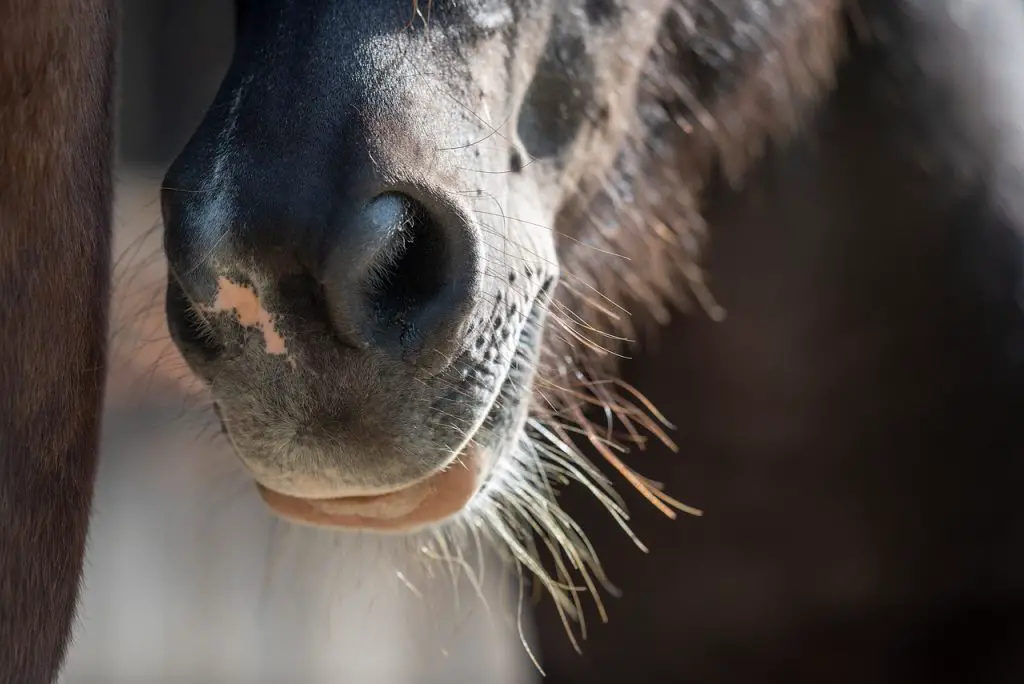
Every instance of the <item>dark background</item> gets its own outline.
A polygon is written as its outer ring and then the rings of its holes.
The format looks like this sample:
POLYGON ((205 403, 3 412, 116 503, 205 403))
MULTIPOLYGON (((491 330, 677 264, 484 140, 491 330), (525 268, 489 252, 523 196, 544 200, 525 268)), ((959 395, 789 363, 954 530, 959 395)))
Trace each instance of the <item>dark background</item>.
POLYGON ((230 0, 132 0, 123 4, 124 25, 121 67, 120 151, 123 160, 131 165, 166 166, 187 141, 213 97, 229 61, 233 43, 234 3, 230 0))

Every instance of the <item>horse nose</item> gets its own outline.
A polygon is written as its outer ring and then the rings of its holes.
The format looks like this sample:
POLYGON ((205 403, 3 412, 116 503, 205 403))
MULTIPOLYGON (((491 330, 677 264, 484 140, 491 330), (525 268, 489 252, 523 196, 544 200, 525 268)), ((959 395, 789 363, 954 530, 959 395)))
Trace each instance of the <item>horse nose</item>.
MULTIPOLYGON (((235 187, 233 206, 225 209, 223 193, 180 191, 187 179, 168 176, 162 198, 165 248, 172 276, 168 289, 167 310, 172 335, 182 350, 207 365, 228 348, 213 330, 196 330, 195 308, 215 302, 222 278, 238 274, 251 283, 262 283, 259 300, 270 317, 299 319, 318 318, 343 345, 430 367, 445 365, 464 336, 463 326, 469 321, 481 277, 481 243, 476 230, 459 204, 440 190, 382 188, 360 193, 365 199, 304 191, 299 208, 280 182, 264 189, 235 187), (321 210, 310 210, 311 197, 325 198, 321 210)), ((181 165, 194 173, 195 163, 181 165)), ((247 176, 256 179, 267 176, 262 173, 247 176)))
POLYGON ((422 199, 402 192, 392 191, 379 194, 361 207, 344 230, 337 232, 329 243, 320 276, 330 323, 341 338, 356 346, 383 350, 434 365, 425 355, 434 355, 437 360, 446 357, 470 314, 480 279, 480 243, 464 215, 438 195, 421 195, 422 199))

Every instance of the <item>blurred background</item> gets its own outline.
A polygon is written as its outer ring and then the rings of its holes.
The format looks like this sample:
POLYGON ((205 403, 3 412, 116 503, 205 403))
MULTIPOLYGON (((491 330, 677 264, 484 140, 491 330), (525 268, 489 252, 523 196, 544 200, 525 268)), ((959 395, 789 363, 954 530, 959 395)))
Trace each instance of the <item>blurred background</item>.
POLYGON ((484 577, 483 599, 465 581, 450 591, 451 582, 432 582, 429 589, 412 580, 405 541, 321 538, 318 533, 286 527, 267 513, 218 434, 208 402, 169 342, 163 319, 164 262, 160 247, 159 188, 164 170, 194 130, 215 93, 231 53, 234 16, 232 0, 135 0, 124 4, 115 236, 115 287, 110 371, 101 464, 79 622, 62 681, 67 684, 173 683, 178 684, 368 682, 525 682, 536 677, 522 649, 508 598, 495 571, 484 577))

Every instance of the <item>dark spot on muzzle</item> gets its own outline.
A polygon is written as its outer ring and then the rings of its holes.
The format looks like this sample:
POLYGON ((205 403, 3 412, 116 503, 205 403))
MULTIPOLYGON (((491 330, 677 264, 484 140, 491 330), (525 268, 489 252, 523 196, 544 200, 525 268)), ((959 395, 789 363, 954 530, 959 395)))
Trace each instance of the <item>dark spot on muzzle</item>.
POLYGON ((534 78, 524 98, 519 114, 518 135, 530 157, 544 159, 562 157, 568 152, 580 129, 589 119, 588 115, 596 104, 594 63, 587 50, 587 45, 583 32, 586 28, 558 15, 553 19, 554 24, 534 78))

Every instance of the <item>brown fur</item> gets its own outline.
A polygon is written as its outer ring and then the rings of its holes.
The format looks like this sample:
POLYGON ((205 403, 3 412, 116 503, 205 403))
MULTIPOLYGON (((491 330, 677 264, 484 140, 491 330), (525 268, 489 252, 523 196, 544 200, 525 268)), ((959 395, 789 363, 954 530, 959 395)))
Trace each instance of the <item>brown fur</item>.
POLYGON ((112 183, 114 65, 116 42, 116 3, 105 0, 5 0, 0 3, 0 332, 0 563, 0 683, 43 683, 55 680, 67 646, 77 599, 95 474, 105 363, 112 183))
MULTIPOLYGON (((557 641, 561 626, 551 610, 542 611, 541 643, 555 681, 616 680, 626 672, 654 679, 681 677, 687 681, 1017 681, 1020 676, 1018 581, 992 582, 981 568, 989 563, 1019 578, 1014 488, 1019 480, 1020 429, 1007 416, 1020 408, 1020 362, 1004 357, 1006 345, 1019 347, 1020 309, 1012 303, 1015 270, 995 254, 1017 250, 988 209, 957 202, 974 191, 949 181, 971 169, 978 153, 951 152, 958 131, 937 101, 965 102, 963 93, 942 92, 943 83, 888 73, 895 65, 916 74, 914 44, 879 20, 879 43, 900 57, 854 43, 838 90, 805 138, 786 151, 761 142, 799 129, 802 114, 832 85, 834 57, 843 54, 843 36, 865 37, 852 10, 847 24, 840 3, 802 3, 810 20, 794 33, 774 32, 784 58, 752 70, 737 89, 699 98, 677 118, 682 132, 643 138, 664 145, 665 167, 636 165, 637 176, 655 184, 630 197, 618 197, 615 177, 601 186, 583 241, 632 257, 618 261, 574 245, 561 246, 564 268, 639 314, 631 318, 572 281, 589 301, 565 291, 568 309, 593 302, 620 315, 609 317, 592 305, 585 319, 597 328, 634 331, 634 319, 650 311, 661 324, 686 294, 718 314, 696 266, 704 233, 705 199, 718 259, 714 273, 736 319, 721 327, 690 319, 659 331, 661 350, 636 361, 629 376, 680 426, 688 453, 674 461, 659 447, 631 464, 667 483, 668 491, 708 507, 709 518, 690 524, 665 525, 640 511, 634 527, 651 547, 651 559, 631 557, 615 531, 603 535, 585 495, 563 504, 590 533, 625 595, 611 621, 577 658, 557 641), (986 295, 965 266, 992 274, 986 295), (1004 680, 989 674, 1013 659, 1015 666, 1004 680), (704 185, 721 169, 734 188, 717 184, 704 185), (773 153, 765 166, 750 165, 764 149, 773 153)), ((865 3, 876 17, 888 11, 911 24, 915 3, 865 3)), ((584 386, 563 361, 564 345, 556 345, 548 360, 563 377, 584 386)), ((653 73, 688 74, 676 66, 653 73)))
MULTIPOLYGON (((645 440, 631 423, 639 424, 674 449, 675 445, 643 406, 645 400, 633 388, 604 379, 617 375, 616 362, 629 350, 627 342, 641 333, 656 337, 656 326, 666 325, 675 309, 689 310, 693 301, 715 319, 723 316, 704 280, 700 261, 707 230, 701 212, 701 195, 711 174, 720 170, 733 185, 740 185, 746 169, 773 143, 786 143, 812 112, 817 101, 831 90, 844 47, 844 3, 840 0, 798 0, 756 23, 757 52, 735 51, 729 63, 717 66, 706 80, 714 85, 710 94, 701 99, 696 68, 703 59, 690 46, 698 42, 735 46, 734 25, 748 17, 735 16, 725 3, 678 2, 671 10, 667 28, 645 69, 639 91, 639 107, 626 147, 608 176, 585 179, 579 199, 558 219, 560 232, 580 237, 559 244, 559 260, 567 276, 558 292, 556 312, 575 311, 582 323, 566 335, 551 322, 544 347, 542 393, 536 409, 543 415, 566 413, 578 421, 596 446, 588 419, 578 409, 581 393, 593 404, 611 408, 628 430, 626 441, 642 446, 645 440), (671 119, 644 120, 643 111, 663 109, 650 103, 668 100, 683 104, 671 119), (657 183, 638 187, 629 177, 657 179, 657 183), (627 188, 633 197, 620 196, 619 188, 627 188)), ((680 503, 658 492, 608 450, 597 447, 643 495, 671 518, 680 503)))
MULTIPOLYGON (((637 313, 640 325, 648 316, 659 325, 667 322, 673 306, 687 308, 691 294, 712 313, 716 313, 698 265, 706 230, 700 211, 700 196, 710 174, 719 167, 733 183, 739 184, 748 165, 757 160, 770 140, 782 142, 794 134, 822 94, 830 89, 843 46, 843 4, 841 0, 800 0, 775 13, 782 15, 758 27, 764 53, 738 55, 727 69, 713 77, 733 87, 719 87, 709 100, 700 101, 687 75, 698 58, 681 50, 696 36, 729 45, 732 18, 727 10, 707 11, 693 24, 688 6, 701 3, 679 2, 671 29, 645 71, 640 97, 654 100, 668 91, 688 104, 672 121, 636 122, 630 144, 610 177, 588 179, 589 190, 560 220, 562 231, 583 236, 585 240, 559 245, 564 271, 592 285, 580 293, 560 289, 566 306, 577 312, 593 327, 626 336, 636 335, 634 317, 606 314, 610 301, 637 313), (658 184, 642 187, 637 197, 628 200, 616 191, 624 185, 616 175, 630 173, 643 178, 658 178, 658 184), (614 259, 594 250, 594 246, 622 257, 614 259), (602 294, 596 309, 594 292, 602 294)), ((565 350, 555 346, 556 356, 565 350)))

